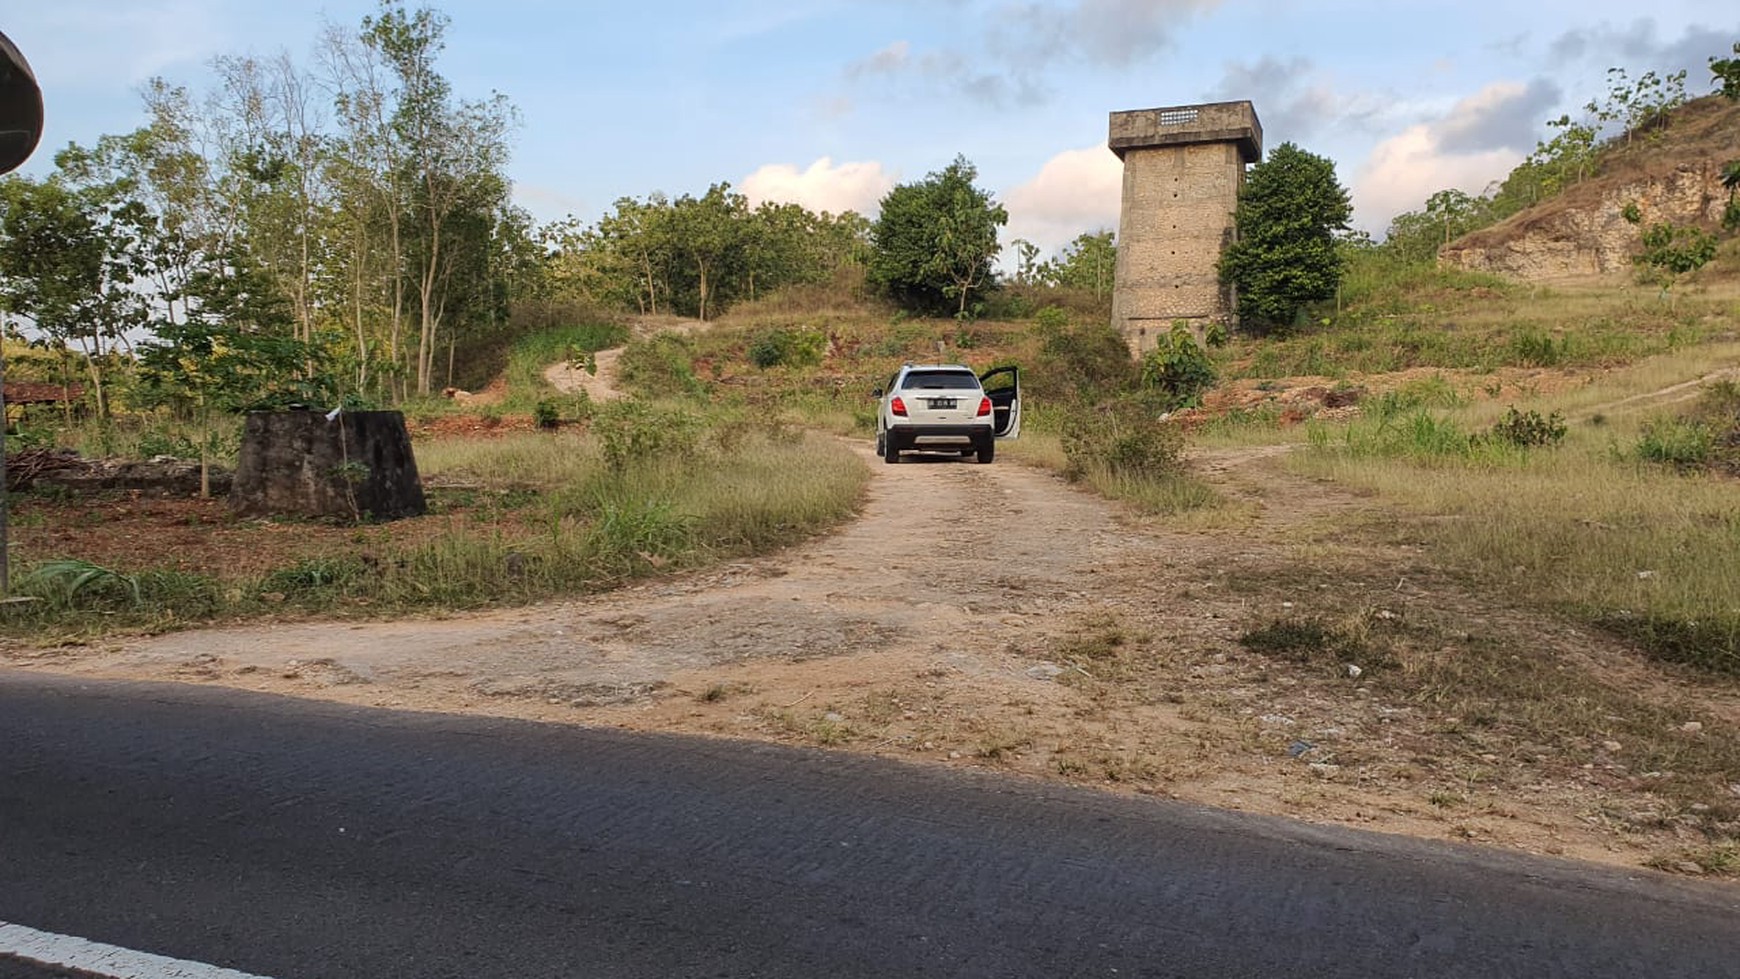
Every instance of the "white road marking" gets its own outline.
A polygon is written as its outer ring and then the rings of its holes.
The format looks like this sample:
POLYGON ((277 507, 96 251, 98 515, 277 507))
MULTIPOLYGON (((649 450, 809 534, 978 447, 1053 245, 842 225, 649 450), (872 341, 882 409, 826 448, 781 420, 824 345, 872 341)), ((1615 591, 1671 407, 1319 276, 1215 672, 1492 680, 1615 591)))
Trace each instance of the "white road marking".
POLYGON ((127 949, 70 936, 60 935, 0 921, 0 959, 11 957, 39 964, 75 970, 111 979, 267 979, 262 977, 229 969, 127 949))

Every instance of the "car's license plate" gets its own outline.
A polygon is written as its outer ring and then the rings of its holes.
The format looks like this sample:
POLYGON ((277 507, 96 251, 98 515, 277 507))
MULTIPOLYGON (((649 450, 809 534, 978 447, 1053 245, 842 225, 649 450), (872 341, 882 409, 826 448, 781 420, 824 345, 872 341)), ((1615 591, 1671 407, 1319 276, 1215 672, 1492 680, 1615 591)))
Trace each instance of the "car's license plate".
POLYGON ((951 410, 957 407, 957 403, 955 399, 929 399, 928 403, 930 408, 934 410, 951 410))

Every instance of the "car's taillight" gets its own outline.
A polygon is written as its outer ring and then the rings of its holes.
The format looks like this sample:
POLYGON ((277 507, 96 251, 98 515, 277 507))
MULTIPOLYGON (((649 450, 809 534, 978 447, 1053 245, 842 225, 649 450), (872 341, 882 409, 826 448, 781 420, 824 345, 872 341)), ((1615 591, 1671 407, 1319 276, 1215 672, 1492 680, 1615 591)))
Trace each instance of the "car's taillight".
POLYGON ((895 397, 890 404, 890 409, 895 416, 904 417, 908 416, 908 411, 901 398, 895 397))
POLYGON ((984 417, 992 414, 992 403, 988 397, 982 397, 981 401, 975 417, 984 417))

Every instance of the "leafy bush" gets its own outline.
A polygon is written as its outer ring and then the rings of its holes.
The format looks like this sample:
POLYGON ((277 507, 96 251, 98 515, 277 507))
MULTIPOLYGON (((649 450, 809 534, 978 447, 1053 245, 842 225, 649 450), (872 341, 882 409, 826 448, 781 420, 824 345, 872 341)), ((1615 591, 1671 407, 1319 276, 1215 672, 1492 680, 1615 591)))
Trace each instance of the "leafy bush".
POLYGON ((827 338, 817 330, 777 327, 762 331, 751 340, 747 354, 751 363, 762 370, 778 366, 812 366, 821 362, 827 338))
POLYGON ((1037 369, 1028 373, 1023 382, 1035 395, 1050 402, 1076 398, 1099 400, 1126 390, 1135 382, 1137 373, 1126 342, 1118 331, 1103 322, 1071 328, 1066 312, 1054 306, 1039 312, 1035 329, 1040 339, 1040 354, 1037 369))
POLYGON ((1069 318, 1067 312, 1058 306, 1052 305, 1041 309, 1035 316, 1036 329, 1042 337, 1048 339, 1063 332, 1069 326, 1069 318))
POLYGON ((537 427, 541 429, 553 429, 557 427, 560 421, 560 410, 552 399, 541 399, 535 405, 533 411, 533 418, 537 427))
POLYGON ((135 606, 143 600, 138 578, 87 561, 75 559, 60 559, 42 562, 31 569, 18 582, 20 592, 46 598, 68 606, 83 602, 102 603, 128 597, 135 606))
POLYGON ((1636 457, 1644 461, 1667 465, 1684 470, 1702 468, 1710 462, 1716 440, 1714 432, 1701 421, 1671 416, 1653 420, 1645 424, 1635 449, 1636 457))
POLYGON ((148 430, 141 433, 138 440, 138 453, 143 458, 151 458, 159 456, 169 456, 181 459, 197 459, 200 455, 198 446, 183 433, 148 430))
POLYGON ((694 372, 694 357, 690 339, 667 331, 644 341, 630 344, 623 351, 617 363, 618 375, 623 382, 643 392, 658 396, 705 394, 706 386, 694 372))
POLYGON ((1509 406, 1505 416, 1490 430, 1490 438, 1523 448, 1553 446, 1562 442, 1568 430, 1561 414, 1557 412, 1545 417, 1535 410, 1520 412, 1513 406, 1509 406))
POLYGON ((639 400, 619 400, 598 410, 592 430, 599 443, 607 465, 613 470, 622 471, 637 459, 661 456, 692 457, 699 449, 704 426, 698 417, 680 409, 656 406, 639 400))
POLYGON ((1098 410, 1076 413, 1065 424, 1061 439, 1066 461, 1065 476, 1077 481, 1096 469, 1118 477, 1159 478, 1176 474, 1183 470, 1184 435, 1176 423, 1162 418, 1155 405, 1143 399, 1125 399, 1098 410))
MULTIPOLYGON (((1156 348, 1142 360, 1142 380, 1145 387, 1162 392, 1173 407, 1200 405, 1202 394, 1217 382, 1217 371, 1204 346, 1198 342, 1185 321, 1175 321, 1169 333, 1159 338, 1156 348)), ((1224 339, 1224 335, 1212 326, 1206 340, 1211 346, 1224 339)))

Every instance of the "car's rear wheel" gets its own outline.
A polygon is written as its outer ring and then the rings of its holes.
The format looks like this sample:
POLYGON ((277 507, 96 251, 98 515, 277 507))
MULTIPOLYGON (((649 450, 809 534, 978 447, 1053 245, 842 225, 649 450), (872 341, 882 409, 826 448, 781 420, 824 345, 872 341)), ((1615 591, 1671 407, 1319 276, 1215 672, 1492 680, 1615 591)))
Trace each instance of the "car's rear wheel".
POLYGON ((882 455, 886 463, 891 464, 895 464, 899 462, 899 450, 895 443, 894 439, 890 436, 885 436, 882 455))
POLYGON ((987 442, 978 448, 977 453, 977 462, 980 464, 989 464, 993 462, 995 453, 995 442, 987 442))

